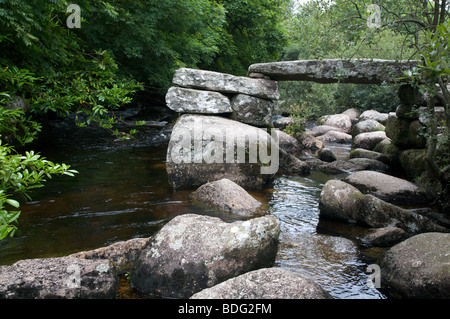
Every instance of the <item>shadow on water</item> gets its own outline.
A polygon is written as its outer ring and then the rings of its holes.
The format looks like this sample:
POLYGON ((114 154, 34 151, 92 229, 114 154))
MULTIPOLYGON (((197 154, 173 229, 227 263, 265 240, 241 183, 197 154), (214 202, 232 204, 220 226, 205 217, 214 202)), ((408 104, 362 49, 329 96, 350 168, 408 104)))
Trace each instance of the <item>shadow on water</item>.
MULTIPOLYGON (((201 212, 189 204, 189 191, 173 192, 169 186, 165 166, 167 145, 170 129, 149 129, 142 132, 133 140, 117 141, 108 135, 76 130, 69 133, 57 127, 37 150, 51 161, 68 163, 80 173, 74 177, 57 177, 47 182, 45 187, 32 192, 33 201, 22 204, 18 230, 15 237, 0 241, 0 265, 11 264, 21 259, 55 257, 106 246, 119 241, 152 236, 168 221, 178 215, 201 212)), ((304 273, 311 277, 336 298, 385 298, 380 292, 367 286, 366 281, 368 276, 365 272, 367 265, 360 256, 359 247, 355 242, 340 236, 332 236, 340 226, 319 220, 318 198, 323 184, 332 177, 317 173, 307 177, 278 176, 269 190, 251 194, 268 206, 268 212, 280 218, 282 230, 276 266, 304 273)), ((350 226, 353 232, 357 226, 350 226)))

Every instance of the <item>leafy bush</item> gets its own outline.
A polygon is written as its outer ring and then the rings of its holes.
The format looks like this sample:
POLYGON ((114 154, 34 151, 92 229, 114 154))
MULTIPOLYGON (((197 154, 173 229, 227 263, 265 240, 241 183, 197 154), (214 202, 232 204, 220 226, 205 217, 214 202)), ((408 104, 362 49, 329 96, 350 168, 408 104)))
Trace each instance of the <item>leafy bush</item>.
POLYGON ((19 195, 23 198, 30 199, 29 192, 35 188, 42 187, 47 178, 52 178, 52 175, 64 175, 73 176, 77 171, 70 169, 70 166, 63 164, 56 164, 31 151, 24 154, 26 155, 17 154, 13 146, 3 145, 0 141, 0 203, 0 240, 9 235, 12 236, 17 229, 16 223, 20 213, 17 209, 21 208, 19 202, 11 197, 19 195))

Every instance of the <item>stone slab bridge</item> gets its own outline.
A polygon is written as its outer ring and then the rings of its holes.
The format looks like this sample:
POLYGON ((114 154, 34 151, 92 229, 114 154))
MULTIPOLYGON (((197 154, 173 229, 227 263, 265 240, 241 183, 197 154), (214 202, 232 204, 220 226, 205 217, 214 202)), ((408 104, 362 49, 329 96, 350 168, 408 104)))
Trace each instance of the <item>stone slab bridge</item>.
POLYGON ((249 67, 248 77, 259 77, 262 75, 266 76, 275 81, 312 81, 320 83, 338 83, 370 84, 395 83, 405 81, 400 78, 405 77, 403 72, 411 69, 418 64, 416 61, 410 61, 404 60, 400 61, 375 59, 352 59, 348 60, 342 59, 327 59, 323 60, 304 60, 254 64, 249 67))
POLYGON ((403 73, 416 65, 416 61, 400 61, 365 59, 342 60, 338 59, 304 60, 254 64, 250 66, 246 77, 202 70, 183 68, 176 71, 173 80, 174 86, 169 89, 166 98, 167 106, 181 115, 173 129, 167 152, 166 167, 171 185, 176 189, 194 189, 206 183, 224 178, 228 178, 246 189, 259 189, 280 169, 295 169, 297 173, 308 173, 308 168, 306 164, 281 150, 273 148, 273 140, 278 141, 278 137, 272 128, 272 114, 276 100, 280 98, 278 90, 278 81, 312 81, 320 83, 337 83, 374 84, 406 82, 403 73))

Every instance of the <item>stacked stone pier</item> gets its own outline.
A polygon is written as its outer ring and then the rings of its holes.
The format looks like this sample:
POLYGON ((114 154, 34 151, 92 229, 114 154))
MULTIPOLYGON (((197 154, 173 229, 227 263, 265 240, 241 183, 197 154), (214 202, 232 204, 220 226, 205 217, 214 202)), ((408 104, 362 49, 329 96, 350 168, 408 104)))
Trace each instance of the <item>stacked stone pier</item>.
POLYGON ((259 189, 270 180, 277 171, 277 158, 270 158, 278 154, 277 144, 271 136, 272 117, 274 102, 279 98, 278 83, 270 79, 242 77, 210 71, 183 68, 176 71, 173 80, 174 86, 168 90, 166 97, 167 106, 181 115, 174 127, 167 154, 167 170, 170 182, 175 189, 194 189, 208 182, 226 178, 247 189, 259 189))

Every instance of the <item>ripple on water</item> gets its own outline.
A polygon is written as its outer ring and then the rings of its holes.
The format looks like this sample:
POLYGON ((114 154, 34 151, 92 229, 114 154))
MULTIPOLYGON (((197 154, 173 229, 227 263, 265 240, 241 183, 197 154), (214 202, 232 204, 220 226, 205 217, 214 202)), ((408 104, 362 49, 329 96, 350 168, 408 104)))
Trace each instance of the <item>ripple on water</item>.
POLYGON ((274 190, 269 201, 271 213, 280 219, 281 225, 280 245, 277 257, 276 266, 304 273, 311 277, 335 298, 344 299, 377 299, 385 297, 377 290, 367 287, 367 281, 368 275, 365 271, 367 265, 359 259, 359 249, 356 243, 346 238, 317 233, 317 226, 319 222, 319 215, 318 200, 322 186, 326 181, 321 175, 313 175, 309 178, 279 177, 274 184, 274 190))

